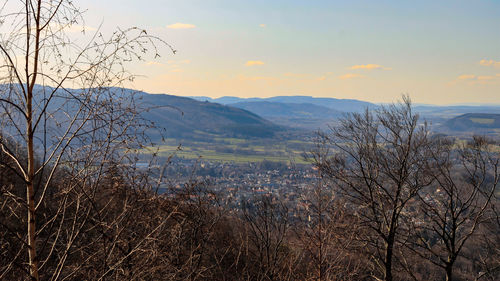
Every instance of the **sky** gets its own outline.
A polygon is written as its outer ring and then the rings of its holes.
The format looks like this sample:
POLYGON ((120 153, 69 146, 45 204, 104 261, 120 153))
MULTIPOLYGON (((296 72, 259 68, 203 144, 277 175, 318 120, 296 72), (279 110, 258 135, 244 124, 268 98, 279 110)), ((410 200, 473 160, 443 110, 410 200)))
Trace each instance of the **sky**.
POLYGON ((500 0, 392 1, 254 0, 250 1, 230 0, 150 0, 146 1, 128 0, 82 0, 77 5, 86 10, 85 25, 109 30, 119 27, 138 26, 163 39, 178 51, 174 56, 166 47, 161 47, 162 57, 158 59, 148 58, 144 61, 130 66, 132 72, 140 75, 131 87, 153 93, 165 93, 184 96, 210 96, 266 97, 282 95, 305 95, 319 97, 350 98, 380 103, 396 101, 407 93, 415 103, 438 104, 500 104, 500 0))

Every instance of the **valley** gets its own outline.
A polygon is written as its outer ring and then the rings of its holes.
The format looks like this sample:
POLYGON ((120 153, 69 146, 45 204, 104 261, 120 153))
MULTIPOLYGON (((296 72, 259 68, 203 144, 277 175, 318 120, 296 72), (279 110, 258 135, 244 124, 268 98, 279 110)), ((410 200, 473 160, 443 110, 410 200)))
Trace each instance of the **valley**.
MULTIPOLYGON (((318 131, 328 132, 351 113, 360 113, 367 109, 376 110, 382 106, 358 100, 343 100, 331 98, 317 98, 302 96, 293 96, 266 98, 253 98, 245 99, 234 97, 225 97, 214 99, 203 97, 188 98, 169 95, 139 92, 139 96, 144 107, 149 108, 144 114, 145 119, 153 120, 158 127, 165 128, 162 135, 155 131, 149 132, 150 136, 158 142, 157 153, 163 157, 175 157, 185 159, 202 159, 208 161, 231 162, 240 163, 269 161, 307 164, 304 155, 313 149, 318 131), (160 136, 164 137, 162 142, 160 136)), ((477 134, 495 137, 500 134, 500 126, 498 122, 500 114, 500 106, 441 106, 417 105, 413 108, 420 116, 420 122, 427 121, 434 134, 443 134, 465 139, 477 134)), ((147 149, 142 153, 146 155, 154 152, 147 149)))

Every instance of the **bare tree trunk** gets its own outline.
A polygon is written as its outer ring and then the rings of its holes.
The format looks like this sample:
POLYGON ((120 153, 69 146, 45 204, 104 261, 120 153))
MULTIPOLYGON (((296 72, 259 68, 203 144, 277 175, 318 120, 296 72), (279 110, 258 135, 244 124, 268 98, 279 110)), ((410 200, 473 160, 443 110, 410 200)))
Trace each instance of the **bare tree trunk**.
POLYGON ((451 281, 452 279, 453 267, 453 263, 451 263, 446 266, 446 281, 451 281))
POLYGON ((385 264, 384 280, 387 281, 391 281, 393 280, 392 273, 392 260, 393 256, 394 240, 394 236, 392 232, 389 236, 387 243, 386 253, 385 264))
POLYGON ((29 97, 28 102, 28 130, 27 134, 28 138, 28 171, 27 188, 26 192, 28 205, 28 245, 29 257, 30 275, 32 280, 39 280, 38 267, 38 263, 36 243, 36 229, 35 208, 35 204, 34 177, 35 170, 34 169, 34 151, 33 136, 31 118, 31 97, 29 97))
MULTIPOLYGON (((32 104, 33 100, 33 90, 36 82, 38 71, 38 62, 40 42, 40 22, 41 0, 38 0, 36 4, 36 15, 35 20, 36 24, 35 45, 33 66, 32 73, 28 75, 29 70, 26 66, 27 92, 26 118, 27 120, 28 164, 27 181, 27 192, 28 214, 28 242, 30 274, 32 280, 39 280, 36 240, 35 194, 34 186, 35 168, 34 146, 33 117, 33 108, 32 104), (29 80, 31 74, 31 83, 29 80)), ((29 52, 29 40, 30 33, 28 30, 27 35, 26 64, 28 64, 29 52)), ((28 10, 31 2, 26 1, 26 10, 28 10)), ((29 23, 26 28, 30 28, 29 23)))

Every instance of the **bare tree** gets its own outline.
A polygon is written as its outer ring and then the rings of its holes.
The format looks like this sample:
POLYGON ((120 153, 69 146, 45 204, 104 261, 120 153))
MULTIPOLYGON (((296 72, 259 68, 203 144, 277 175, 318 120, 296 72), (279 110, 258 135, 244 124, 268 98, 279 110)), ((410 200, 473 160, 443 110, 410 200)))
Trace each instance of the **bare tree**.
MULTIPOLYGON (((453 140, 443 138, 439 140, 439 145, 431 149, 433 161, 427 172, 435 178, 435 184, 423 190, 419 194, 420 204, 412 233, 417 237, 413 245, 414 252, 427 259, 445 271, 446 280, 453 280, 456 263, 466 250, 468 243, 472 242, 483 224, 492 218, 491 208, 492 200, 497 189, 500 176, 498 153, 492 150, 492 143, 483 137, 475 137, 470 142, 463 144, 458 144, 453 140)), ((467 255, 466 259, 473 260, 474 253, 480 253, 478 248, 467 255)), ((477 276, 468 276, 472 278, 477 276)))
MULTIPOLYGON (((317 183, 304 193, 301 199, 301 204, 296 212, 300 220, 295 226, 297 236, 300 241, 300 246, 304 252, 304 261, 308 263, 307 268, 312 271, 308 274, 308 280, 360 280, 360 257, 355 257, 356 250, 354 237, 357 233, 356 229, 357 225, 343 209, 343 200, 335 195, 335 188, 327 184, 319 169, 317 169, 317 183)), ((316 163, 322 163, 325 157, 329 157, 328 145, 318 138, 315 148, 306 157, 316 163)))
POLYGON ((180 190, 176 190, 174 194, 174 199, 177 203, 177 210, 168 223, 169 227, 168 233, 162 243, 165 244, 165 248, 170 249, 170 253, 164 253, 164 266, 170 267, 164 277, 170 280, 198 280, 217 279, 217 263, 225 262, 225 255, 230 241, 218 241, 225 238, 219 228, 223 226, 222 213, 218 198, 216 193, 212 191, 207 183, 192 181, 187 183, 180 190))
MULTIPOLYGON (((71 28, 79 28, 85 31, 82 13, 72 2, 67 0, 51 1, 32 1, 6 1, 0 9, 0 29, 9 30, 0 35, 0 59, 1 83, 0 97, 2 165, 8 167, 25 185, 24 195, 4 187, 4 193, 19 207, 10 214, 18 218, 22 209, 26 210, 26 230, 10 228, 22 243, 17 257, 22 258, 22 249, 28 252, 29 277, 33 280, 40 280, 40 270, 53 258, 57 258, 59 263, 46 277, 55 280, 62 278, 61 272, 75 239, 81 235, 79 226, 86 225, 81 219, 89 219, 91 209, 79 209, 81 200, 90 198, 97 193, 106 168, 112 163, 123 163, 123 156, 127 149, 137 148, 137 125, 142 125, 135 101, 129 92, 120 92, 114 88, 134 77, 125 70, 125 63, 139 59, 149 52, 159 56, 154 43, 160 40, 147 34, 143 29, 133 28, 116 31, 107 38, 98 30, 89 37, 87 44, 76 44, 66 32, 71 28), (55 257, 54 247, 62 236, 61 227, 68 220, 64 213, 71 207, 76 211, 73 228, 65 242, 68 247, 65 254, 55 257), (59 173, 71 175, 72 179, 65 187, 59 189, 60 195, 57 202, 46 202, 56 198, 53 183, 59 173), (57 205, 56 213, 41 219, 37 217, 43 207, 51 204, 57 205), (50 239, 39 241, 45 231, 53 232, 50 239), (81 190, 75 198, 70 195, 77 190, 81 190)), ((4 270, 13 269, 8 266, 4 270)))
POLYGON ((283 274, 282 267, 286 258, 285 245, 286 238, 290 225, 288 214, 288 207, 271 195, 265 196, 254 197, 256 198, 243 204, 243 217, 248 227, 248 240, 247 247, 250 254, 249 261, 253 263, 256 267, 256 271, 250 271, 256 275, 251 279, 260 280, 286 280, 287 274, 283 274))
POLYGON ((413 113, 409 99, 405 96, 404 103, 383 107, 374 114, 368 111, 363 114, 352 114, 340 121, 340 125, 332 130, 332 134, 322 136, 332 149, 330 157, 326 157, 315 163, 321 171, 323 176, 329 179, 339 195, 347 201, 346 210, 353 210, 365 232, 357 238, 365 241, 374 264, 374 278, 393 281, 394 257, 396 253, 395 248, 400 246, 404 221, 410 219, 409 207, 420 190, 430 184, 434 180, 426 172, 427 149, 429 145, 427 125, 419 123, 417 114, 413 113))
POLYGON ((498 194, 494 194, 492 200, 490 210, 487 211, 487 219, 479 231, 479 242, 469 247, 473 249, 480 249, 477 260, 481 271, 476 275, 474 280, 486 280, 491 281, 500 279, 500 202, 498 194))

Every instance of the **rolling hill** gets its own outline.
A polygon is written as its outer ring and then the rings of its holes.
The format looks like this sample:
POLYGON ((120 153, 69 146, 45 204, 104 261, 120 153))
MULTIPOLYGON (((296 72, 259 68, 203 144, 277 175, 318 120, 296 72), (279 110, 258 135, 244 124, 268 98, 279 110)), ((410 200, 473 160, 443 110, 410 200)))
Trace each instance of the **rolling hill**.
POLYGON ((450 131, 460 132, 481 133, 481 134, 499 132, 500 130, 500 114, 480 113, 467 113, 451 119, 445 122, 443 126, 446 129, 450 131))
MULTIPOLYGON (((144 118, 154 121, 158 126, 166 128, 166 136, 170 138, 177 138, 199 140, 208 140, 217 137, 254 138, 280 138, 293 135, 312 135, 311 131, 319 129, 327 129, 327 125, 332 125, 347 112, 358 112, 367 108, 376 109, 377 105, 365 101, 324 98, 316 98, 304 96, 286 96, 267 98, 253 98, 245 99, 234 97, 227 97, 216 99, 200 97, 196 99, 164 94, 152 94, 119 88, 112 89, 118 96, 136 93, 145 107, 150 108, 148 112, 142 113, 144 118), (209 101, 226 101, 227 105, 209 101)), ((449 134, 462 135, 470 133, 485 134, 500 134, 500 106, 489 105, 485 106, 447 106, 417 105, 414 110, 420 113, 424 120, 431 121, 434 130, 449 134)), ((52 101, 50 110, 56 114, 64 99, 60 98, 52 101)), ((152 137, 159 136, 158 132, 149 132, 152 137)), ((69 107, 65 111, 72 111, 69 107)))
POLYGON ((217 135, 229 137, 240 137, 249 138, 253 137, 262 138, 262 137, 269 138, 274 136, 278 132, 283 130, 283 128, 253 113, 243 109, 210 102, 202 102, 189 98, 163 94, 152 94, 142 93, 141 96, 143 104, 152 108, 146 113, 144 113, 144 117, 166 128, 168 137, 199 138, 211 135, 217 135))

